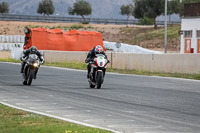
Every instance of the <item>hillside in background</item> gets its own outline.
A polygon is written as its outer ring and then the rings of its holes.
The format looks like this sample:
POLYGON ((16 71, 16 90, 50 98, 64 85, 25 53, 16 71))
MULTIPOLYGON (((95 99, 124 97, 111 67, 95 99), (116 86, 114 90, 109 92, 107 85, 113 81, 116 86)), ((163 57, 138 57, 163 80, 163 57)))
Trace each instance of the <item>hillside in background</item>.
MULTIPOLYGON (((95 18, 104 18, 121 19, 125 19, 128 17, 121 15, 120 14, 120 6, 128 4, 133 3, 133 0, 84 0, 87 1, 92 5, 93 12, 92 10, 92 17, 95 18)), ((32 15, 41 15, 37 13, 38 4, 43 0, 0 0, 0 2, 6 1, 8 3, 10 11, 9 13, 13 14, 32 15)), ((68 8, 73 6, 73 3, 77 0, 52 0, 55 8, 55 14, 54 12, 53 16, 70 16, 68 13, 68 8)), ((180 20, 179 16, 175 15, 171 15, 171 20, 174 21, 180 21, 180 20)), ((164 17, 160 16, 162 17, 158 17, 157 20, 162 21, 164 20, 164 17)), ((130 19, 133 19, 135 17, 130 17, 130 19)), ((86 16, 89 17, 91 16, 86 16)))
MULTIPOLYGON (((92 3, 92 8, 93 10, 92 17, 97 18, 126 18, 126 16, 124 16, 120 15, 120 9, 121 5, 125 4, 132 3, 132 0, 85 0, 88 1, 90 3, 92 3)), ((33 15, 40 15, 38 14, 37 14, 37 10, 39 2, 43 1, 41 0, 6 0, 7 4, 8 3, 10 11, 9 13, 14 14, 33 15)), ((74 2, 77 0, 52 0, 55 8, 55 13, 52 15, 63 16, 69 16, 68 11, 68 7, 72 7, 74 2)), ((0 0, 0 2, 6 1, 4 0, 0 0)), ((88 17, 90 17, 89 15, 88 17)))

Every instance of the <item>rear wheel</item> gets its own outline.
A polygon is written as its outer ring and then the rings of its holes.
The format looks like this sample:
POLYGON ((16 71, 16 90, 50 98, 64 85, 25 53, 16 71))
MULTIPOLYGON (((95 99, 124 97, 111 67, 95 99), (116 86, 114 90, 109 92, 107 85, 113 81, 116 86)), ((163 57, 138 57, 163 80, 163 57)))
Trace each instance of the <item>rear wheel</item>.
POLYGON ((28 77, 27 84, 30 85, 31 85, 33 77, 34 77, 34 70, 31 69, 29 72, 28 77))
POLYGON ((103 77, 102 72, 97 72, 96 85, 97 83, 97 89, 100 89, 102 84, 103 77))

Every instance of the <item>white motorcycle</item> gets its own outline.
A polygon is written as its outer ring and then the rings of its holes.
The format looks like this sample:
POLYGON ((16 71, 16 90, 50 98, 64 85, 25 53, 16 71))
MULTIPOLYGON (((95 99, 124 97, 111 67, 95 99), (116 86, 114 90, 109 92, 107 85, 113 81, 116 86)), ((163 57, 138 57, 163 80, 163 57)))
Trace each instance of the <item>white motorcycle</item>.
POLYGON ((105 58, 106 57, 102 54, 98 54, 94 59, 89 61, 90 64, 91 62, 91 70, 89 74, 89 84, 90 88, 94 88, 95 86, 99 89, 100 89, 103 83, 106 70, 107 66, 107 65, 109 62, 109 60, 105 58))

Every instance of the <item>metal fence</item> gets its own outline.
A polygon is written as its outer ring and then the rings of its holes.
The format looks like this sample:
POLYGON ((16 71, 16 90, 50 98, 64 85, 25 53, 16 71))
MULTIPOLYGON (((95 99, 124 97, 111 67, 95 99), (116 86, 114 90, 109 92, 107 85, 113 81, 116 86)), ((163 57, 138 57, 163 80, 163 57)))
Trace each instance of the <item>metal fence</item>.
MULTIPOLYGON (((4 14, 0 14, 0 20, 3 21, 22 21, 39 22, 54 22, 71 23, 76 22, 80 23, 82 22, 82 18, 78 17, 66 17, 48 16, 40 16, 26 15, 22 15, 4 14)), ((93 18, 86 18, 86 21, 90 23, 101 24, 114 24, 125 25, 127 24, 127 20, 125 19, 111 19, 93 18)), ((129 25, 137 25, 135 24, 139 21, 136 19, 130 19, 128 22, 129 25)), ((178 24, 181 22, 179 21, 171 21, 170 24, 178 24)), ((157 21, 157 24, 160 25, 164 25, 164 21, 157 21)))

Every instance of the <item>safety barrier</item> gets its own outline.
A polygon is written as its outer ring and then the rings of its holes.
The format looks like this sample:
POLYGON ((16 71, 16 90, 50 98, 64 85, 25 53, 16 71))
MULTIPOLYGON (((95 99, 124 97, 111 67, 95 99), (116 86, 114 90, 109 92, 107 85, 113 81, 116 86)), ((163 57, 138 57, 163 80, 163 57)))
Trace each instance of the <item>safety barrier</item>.
MULTIPOLYGON (((0 14, 0 20, 3 21, 22 21, 39 22, 55 22, 72 23, 76 22, 80 23, 82 22, 82 18, 80 17, 67 17, 49 16, 42 16, 36 15, 38 16, 30 15, 25 15, 7 14, 0 14)), ((95 18, 90 18, 86 17, 86 21, 90 23, 101 24, 113 24, 126 25, 127 23, 127 19, 113 19, 95 18)), ((129 19, 128 24, 131 25, 135 25, 138 21, 137 19, 131 20, 133 19, 129 19)), ((171 21, 167 23, 174 24, 180 24, 180 21, 171 21)), ((157 21, 156 23, 159 25, 164 25, 164 21, 157 21)))
MULTIPOLYGON (((200 62, 198 61, 200 58, 200 54, 139 54, 123 53, 111 52, 107 52, 108 59, 110 60, 110 63, 108 67, 123 69, 133 70, 133 69, 137 70, 141 70, 155 72, 177 73, 200 73, 200 62)), ((48 51, 44 51, 44 57, 47 62, 64 62, 62 61, 71 62, 77 62, 84 63, 85 60, 87 55, 87 52, 68 52, 48 51)))
POLYGON ((24 43, 24 35, 0 35, 0 43, 24 43))
MULTIPOLYGON (((108 67, 117 68, 117 69, 140 70, 155 72, 177 73, 200 73, 200 64, 199 60, 200 58, 200 54, 132 54, 112 52, 107 52, 108 59, 110 60, 110 63, 108 67)), ((47 62, 75 62, 84 63, 85 60, 87 55, 87 52, 72 52, 66 51, 68 52, 62 51, 43 51, 45 60, 47 62)), ((6 51, 0 51, 0 58, 6 58, 4 54, 8 52, 6 51)))
POLYGON ((8 51, 13 49, 11 48, 16 48, 21 47, 22 49, 23 43, 0 43, 0 51, 8 51))

